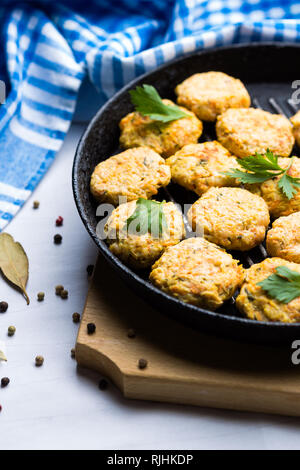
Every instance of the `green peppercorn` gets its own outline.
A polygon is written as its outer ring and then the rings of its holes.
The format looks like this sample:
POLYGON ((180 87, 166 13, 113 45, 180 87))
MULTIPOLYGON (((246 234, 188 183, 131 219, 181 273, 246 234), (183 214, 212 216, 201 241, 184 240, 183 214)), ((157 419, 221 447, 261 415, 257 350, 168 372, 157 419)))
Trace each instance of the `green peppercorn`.
POLYGON ((62 291, 64 290, 64 286, 62 285, 58 285, 55 287, 55 291, 56 295, 60 296, 62 291))
POLYGON ((87 271, 88 277, 92 276, 94 269, 94 265, 88 265, 86 269, 87 271))
POLYGON ((39 356, 41 355, 37 356, 36 355, 35 361, 35 365, 38 367, 42 366, 44 362, 44 360, 43 356, 39 356))
POLYGON ((38 209, 40 205, 40 202, 38 201, 34 201, 33 203, 33 207, 34 209, 38 209))
POLYGON ((37 295, 37 300, 40 301, 44 301, 45 295, 45 293, 43 292, 39 292, 37 295))
POLYGON ((80 314, 76 312, 74 314, 73 312, 72 318, 74 323, 79 323, 80 321, 80 314))
POLYGON ((60 292, 62 293, 60 294, 62 299, 67 299, 68 297, 68 291, 64 289, 60 292))
POLYGON ((108 384, 107 380, 103 378, 103 379, 100 380, 98 386, 101 391, 102 389, 102 391, 107 389, 108 385, 108 384))
POLYGON ((16 330, 17 329, 13 326, 9 326, 8 329, 8 336, 13 336, 15 334, 16 330))

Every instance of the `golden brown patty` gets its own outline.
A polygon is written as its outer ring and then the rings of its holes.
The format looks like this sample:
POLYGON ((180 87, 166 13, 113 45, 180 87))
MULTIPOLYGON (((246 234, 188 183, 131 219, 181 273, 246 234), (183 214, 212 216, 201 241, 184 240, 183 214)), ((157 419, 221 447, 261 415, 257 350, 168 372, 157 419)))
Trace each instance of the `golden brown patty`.
POLYGON ((297 144, 300 148, 300 110, 289 120, 292 122, 293 126, 293 133, 297 144))
POLYGON ((111 252, 119 258, 125 263, 137 269, 150 267, 168 246, 174 245, 180 242, 185 235, 184 226, 181 211, 171 202, 166 203, 162 206, 168 228, 164 231, 160 237, 156 237, 148 233, 138 235, 126 230, 127 225, 125 221, 134 213, 136 206, 136 200, 123 204, 114 209, 108 220, 104 230, 107 235, 107 240, 111 252))
POLYGON ((286 266, 291 269, 300 273, 300 264, 292 263, 280 258, 267 258, 262 262, 251 266, 246 272, 246 278, 239 295, 236 300, 237 309, 249 318, 260 321, 277 321, 291 323, 300 321, 300 296, 287 304, 282 303, 277 300, 270 297, 257 283, 262 281, 274 273, 278 266, 286 266))
POLYGON ((222 145, 235 155, 241 158, 247 157, 256 153, 254 152, 265 153, 268 148, 273 152, 283 157, 290 155, 294 144, 294 138, 291 125, 288 119, 281 115, 272 114, 260 109, 248 108, 250 109, 229 109, 217 118, 216 129, 218 139, 222 145))
POLYGON ((221 72, 212 72, 194 74, 185 80, 176 87, 175 91, 178 96, 177 102, 182 105, 193 111, 200 119, 208 121, 215 121, 218 115, 223 113, 226 109, 231 108, 250 107, 250 97, 245 87, 241 81, 221 72))
POLYGON ((267 250, 270 256, 279 257, 296 263, 300 263, 300 212, 297 212, 285 217, 281 217, 274 222, 271 230, 268 232, 266 241, 267 243, 267 250))
POLYGON ((233 257, 217 246, 201 238, 189 238, 172 247, 168 248, 153 266, 150 279, 154 284, 165 292, 187 303, 193 304, 197 306, 215 310, 222 305, 222 303, 230 298, 243 281, 243 269, 233 257))
POLYGON ((234 186, 239 186, 238 180, 222 174, 232 168, 239 168, 236 158, 229 153, 223 146, 216 141, 198 144, 192 144, 184 147, 174 155, 166 160, 166 163, 170 165, 172 180, 184 187, 201 195, 211 187, 234 186))
MULTIPOLYGON (((272 217, 276 218, 282 216, 286 216, 292 213, 300 211, 300 187, 292 199, 289 200, 282 192, 278 185, 278 181, 283 176, 277 176, 260 184, 246 185, 248 190, 263 197, 267 204, 272 217)), ((293 157, 293 162, 288 172, 289 176, 300 178, 300 158, 293 157)), ((291 163, 291 158, 279 158, 278 161, 279 165, 283 168, 287 168, 291 163)))
POLYGON ((193 204, 188 213, 188 219, 194 231, 199 234, 204 231, 204 237, 208 240, 230 250, 250 250, 264 240, 266 229, 269 223, 269 214, 267 206, 262 198, 252 194, 247 190, 239 188, 211 188, 199 199, 193 204))
POLYGON ((165 164, 165 160, 159 155, 148 147, 141 147, 137 148, 133 148, 111 157, 97 165, 92 175, 91 179, 90 188, 93 195, 98 201, 111 203, 117 206, 119 203, 119 196, 126 197, 128 201, 134 200, 142 197, 147 199, 156 194, 159 188, 167 185, 170 181, 171 176, 169 166, 165 164))
MULTIPOLYGON (((150 119, 150 117, 144 116, 137 112, 133 112, 127 115, 121 120, 120 125, 121 132, 120 139, 120 143, 123 148, 129 148, 139 146, 148 146, 158 153, 165 157, 171 156, 182 147, 190 143, 197 143, 199 137, 201 136, 203 127, 201 121, 191 112, 186 109, 180 108, 191 117, 183 118, 167 123, 159 123, 150 119)), ((164 104, 174 105, 173 101, 167 100, 163 100, 164 104)))

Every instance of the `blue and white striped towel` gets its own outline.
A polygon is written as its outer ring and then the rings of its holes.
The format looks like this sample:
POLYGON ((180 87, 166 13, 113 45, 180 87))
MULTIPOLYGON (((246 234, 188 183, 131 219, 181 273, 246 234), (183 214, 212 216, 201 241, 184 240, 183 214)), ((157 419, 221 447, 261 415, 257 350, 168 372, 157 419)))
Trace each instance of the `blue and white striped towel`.
POLYGON ((7 225, 30 195, 52 162, 63 141, 70 124, 75 107, 77 92, 86 73, 98 90, 103 103, 126 83, 138 75, 172 59, 198 49, 241 42, 260 41, 300 41, 300 3, 289 0, 117 0, 56 1, 42 0, 22 2, 2 0, 0 10, 0 44, 3 49, 0 55, 0 79, 6 83, 7 99, 0 107, 0 231, 7 225))

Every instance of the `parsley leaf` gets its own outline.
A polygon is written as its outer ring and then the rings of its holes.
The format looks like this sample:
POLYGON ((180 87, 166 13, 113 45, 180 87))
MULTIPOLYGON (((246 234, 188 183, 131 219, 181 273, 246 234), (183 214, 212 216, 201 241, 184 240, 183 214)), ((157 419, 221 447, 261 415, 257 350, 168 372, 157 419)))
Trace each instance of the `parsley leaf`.
POLYGON ((125 227, 129 232, 138 235, 144 234, 148 232, 155 238, 159 238, 162 234, 168 227, 165 215, 163 211, 163 205, 166 201, 160 202, 139 198, 136 203, 136 208, 132 215, 127 219, 125 227))
POLYGON ((168 105, 164 104, 156 89, 153 86, 144 84, 143 87, 138 87, 134 90, 129 91, 131 98, 132 103, 135 105, 135 109, 140 113, 145 116, 149 116, 153 120, 165 123, 175 120, 183 118, 190 117, 190 115, 186 113, 176 105, 168 105))
POLYGON ((265 155, 257 153, 253 156, 250 156, 242 159, 238 158, 239 165, 247 171, 244 171, 233 168, 226 172, 224 174, 233 178, 237 178, 243 183, 254 184, 263 182, 278 176, 282 175, 277 184, 279 188, 282 192, 289 200, 292 199, 297 192, 296 188, 300 188, 300 178, 296 178, 289 175, 288 172, 293 162, 293 157, 289 166, 285 169, 280 166, 278 162, 278 156, 274 154, 268 149, 265 155))
POLYGON ((298 297, 300 297, 300 273, 292 270, 285 266, 280 266, 276 268, 276 273, 271 275, 267 278, 257 284, 264 290, 273 298, 274 298, 281 302, 286 304, 298 297))
POLYGON ((300 188, 300 178, 296 178, 291 176, 287 173, 291 166, 293 162, 293 158, 290 160, 292 160, 290 164, 278 182, 278 186, 286 197, 290 200, 297 193, 297 189, 295 188, 300 188))
POLYGON ((231 169, 227 172, 224 172, 224 174, 233 178, 235 178, 239 179, 242 183, 246 184, 246 183, 250 184, 261 183, 269 179, 269 178, 268 174, 267 176, 263 173, 250 173, 237 169, 231 169))

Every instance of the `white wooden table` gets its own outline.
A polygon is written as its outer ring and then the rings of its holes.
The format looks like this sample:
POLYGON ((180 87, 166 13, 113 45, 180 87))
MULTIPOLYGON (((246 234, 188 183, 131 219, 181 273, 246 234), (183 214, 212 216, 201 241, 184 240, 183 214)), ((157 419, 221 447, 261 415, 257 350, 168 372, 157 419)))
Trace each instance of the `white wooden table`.
POLYGON ((300 448, 300 419, 241 413, 153 403, 126 401, 111 384, 106 392, 98 389, 99 374, 76 368, 76 363, 70 356, 70 350, 75 342, 77 327, 72 321, 72 312, 82 312, 88 285, 86 266, 95 262, 96 250, 81 222, 73 201, 71 185, 71 168, 75 148, 84 126, 73 125, 63 147, 56 160, 31 199, 8 227, 7 231, 23 244, 28 254, 30 262, 30 278, 28 286, 31 302, 29 308, 19 293, 15 292, 0 278, 0 300, 5 300, 10 304, 7 313, 0 315, 0 340, 5 342, 8 363, 0 365, 0 377, 7 376, 12 380, 9 386, 0 390, 0 403, 3 408, 0 414, 0 449, 217 449, 249 449, 300 448), (69 290, 69 300, 63 300, 54 295, 54 286, 61 283, 69 290), (34 357, 40 354, 44 356, 45 362, 41 369, 34 366, 34 357), (63 244, 58 246, 53 244, 53 234, 60 232, 63 236, 63 244), (9 325, 15 325, 17 329, 15 336, 9 339, 6 333, 9 325), (62 229, 54 227, 58 215, 65 217, 62 229), (36 294, 40 291, 45 291, 45 302, 37 302, 36 294), (40 200, 39 210, 32 210, 32 200, 40 200))

